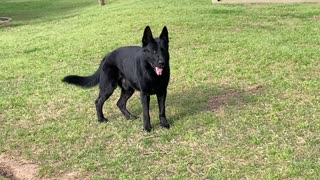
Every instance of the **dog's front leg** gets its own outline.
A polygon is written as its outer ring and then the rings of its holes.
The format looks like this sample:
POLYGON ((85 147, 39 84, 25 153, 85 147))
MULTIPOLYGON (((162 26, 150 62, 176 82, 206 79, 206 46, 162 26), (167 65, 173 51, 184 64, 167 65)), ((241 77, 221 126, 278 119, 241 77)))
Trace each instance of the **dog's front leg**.
POLYGON ((141 101, 143 109, 143 116, 144 126, 144 130, 147 130, 145 131, 150 132, 152 128, 151 125, 150 120, 149 109, 150 99, 150 95, 147 95, 142 92, 141 93, 141 101))
POLYGON ((167 95, 166 91, 162 93, 158 93, 157 96, 158 103, 159 107, 159 113, 160 123, 162 127, 169 129, 170 127, 169 123, 167 121, 165 111, 165 107, 166 95, 167 95))

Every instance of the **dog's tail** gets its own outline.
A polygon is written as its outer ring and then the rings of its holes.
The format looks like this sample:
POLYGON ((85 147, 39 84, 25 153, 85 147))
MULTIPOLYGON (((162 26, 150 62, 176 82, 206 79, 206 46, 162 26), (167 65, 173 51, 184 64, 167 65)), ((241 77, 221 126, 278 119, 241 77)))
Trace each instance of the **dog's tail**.
POLYGON ((63 78, 62 81, 67 83, 71 84, 85 88, 88 88, 93 87, 99 83, 100 75, 100 67, 93 75, 89 76, 84 76, 70 75, 63 78))

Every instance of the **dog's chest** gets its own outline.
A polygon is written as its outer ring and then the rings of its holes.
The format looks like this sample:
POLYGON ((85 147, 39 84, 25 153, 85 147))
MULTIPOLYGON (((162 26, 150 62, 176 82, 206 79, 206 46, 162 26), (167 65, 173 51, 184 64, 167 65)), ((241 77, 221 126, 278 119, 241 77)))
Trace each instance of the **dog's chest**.
POLYGON ((142 82, 141 83, 141 89, 143 92, 151 95, 152 94, 158 94, 156 93, 161 92, 166 89, 168 84, 168 80, 165 79, 167 78, 161 77, 155 77, 157 78, 146 79, 142 82))

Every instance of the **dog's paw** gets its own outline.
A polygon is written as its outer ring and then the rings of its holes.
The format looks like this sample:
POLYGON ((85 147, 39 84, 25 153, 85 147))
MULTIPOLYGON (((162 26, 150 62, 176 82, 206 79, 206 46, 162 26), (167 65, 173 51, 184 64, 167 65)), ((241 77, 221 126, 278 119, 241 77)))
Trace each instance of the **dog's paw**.
POLYGON ((108 119, 104 118, 100 118, 102 119, 98 119, 99 124, 100 123, 104 123, 108 122, 108 119))
POLYGON ((167 122, 163 122, 165 123, 161 122, 161 125, 163 128, 170 129, 170 124, 167 122))
POLYGON ((150 126, 152 125, 146 125, 148 126, 144 126, 144 130, 148 132, 151 132, 152 127, 150 126))
POLYGON ((161 118, 160 116, 160 123, 163 128, 169 129, 170 127, 170 125, 166 119, 167 118, 161 118))

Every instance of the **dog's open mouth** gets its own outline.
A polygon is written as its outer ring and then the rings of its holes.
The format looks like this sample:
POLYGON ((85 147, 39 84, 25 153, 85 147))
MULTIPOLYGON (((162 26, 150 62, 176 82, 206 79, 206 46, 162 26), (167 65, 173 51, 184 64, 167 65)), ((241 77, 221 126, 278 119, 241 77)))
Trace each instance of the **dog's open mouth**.
POLYGON ((161 76, 162 74, 163 68, 161 67, 155 67, 155 71, 158 76, 161 76))

